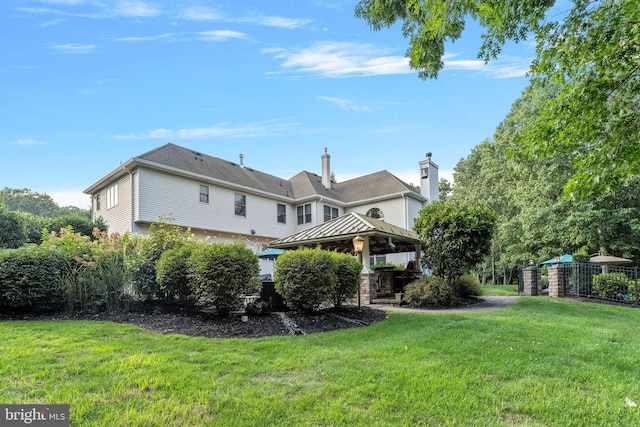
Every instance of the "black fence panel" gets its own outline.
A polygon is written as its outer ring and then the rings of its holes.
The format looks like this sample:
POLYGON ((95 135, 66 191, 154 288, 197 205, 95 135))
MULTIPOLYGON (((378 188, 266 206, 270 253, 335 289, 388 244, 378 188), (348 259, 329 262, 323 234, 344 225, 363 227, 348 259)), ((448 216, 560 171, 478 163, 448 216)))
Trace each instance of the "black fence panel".
POLYGON ((561 265, 563 270, 561 288, 565 296, 588 298, 638 305, 639 300, 638 277, 638 268, 621 266, 591 264, 587 263, 574 263, 561 265))

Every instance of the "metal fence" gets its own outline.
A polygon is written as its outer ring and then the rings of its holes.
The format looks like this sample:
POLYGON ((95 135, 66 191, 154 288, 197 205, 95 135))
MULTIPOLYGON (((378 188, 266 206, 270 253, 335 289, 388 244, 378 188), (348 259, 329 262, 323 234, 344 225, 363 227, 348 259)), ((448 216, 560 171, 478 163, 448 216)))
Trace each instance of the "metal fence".
POLYGON ((560 285, 562 294, 568 296, 592 298, 600 300, 612 301, 634 305, 639 305, 639 290, 638 267, 631 267, 578 263, 560 265, 561 275, 560 285))

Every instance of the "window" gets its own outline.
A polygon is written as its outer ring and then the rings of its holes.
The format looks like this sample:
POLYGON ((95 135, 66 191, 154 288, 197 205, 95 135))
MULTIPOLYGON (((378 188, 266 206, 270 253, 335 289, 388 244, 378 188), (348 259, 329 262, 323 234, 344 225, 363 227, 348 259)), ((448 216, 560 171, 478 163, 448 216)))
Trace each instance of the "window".
POLYGON ((101 195, 99 194, 97 194, 95 200, 96 211, 101 209, 101 195))
POLYGON ((200 185, 200 202, 205 203, 209 203, 209 187, 205 185, 200 185))
POLYGON ((384 214, 382 210, 378 208, 371 208, 366 214, 367 217, 383 220, 384 220, 384 214))
POLYGON ((282 204, 277 204, 277 222, 279 223, 286 224, 286 206, 282 204))
POLYGON ((118 205, 118 184, 115 184, 107 190, 107 209, 110 209, 118 205))
POLYGON ((336 218, 339 216, 339 212, 338 208, 332 207, 328 205, 324 205, 324 222, 326 222, 336 218))
POLYGON ((369 260, 370 266, 381 265, 385 265, 386 263, 386 255, 370 255, 369 260))
POLYGON ((311 210, 311 204, 306 204, 297 207, 297 224, 299 225, 307 223, 311 223, 312 219, 311 210))
POLYGON ((243 216, 246 217, 246 197, 245 195, 237 194, 236 192, 235 197, 235 215, 239 216, 243 216))

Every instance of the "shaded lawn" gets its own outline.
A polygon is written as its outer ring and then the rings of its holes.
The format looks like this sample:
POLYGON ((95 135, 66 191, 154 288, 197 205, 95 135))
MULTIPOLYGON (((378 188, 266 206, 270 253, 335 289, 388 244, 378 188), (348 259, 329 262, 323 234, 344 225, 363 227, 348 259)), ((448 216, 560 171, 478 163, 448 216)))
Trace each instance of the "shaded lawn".
POLYGON ((389 320, 368 327, 306 336, 247 339, 213 339, 157 334, 136 327, 99 322, 53 321, 45 322, 23 321, 0 323, 0 403, 70 403, 72 425, 456 425, 609 426, 640 425, 640 411, 625 404, 625 396, 640 403, 640 309, 539 298, 521 298, 516 305, 497 311, 461 314, 391 313, 389 320))
POLYGON ((518 296, 517 289, 518 285, 481 285, 482 293, 484 295, 510 296, 518 296))

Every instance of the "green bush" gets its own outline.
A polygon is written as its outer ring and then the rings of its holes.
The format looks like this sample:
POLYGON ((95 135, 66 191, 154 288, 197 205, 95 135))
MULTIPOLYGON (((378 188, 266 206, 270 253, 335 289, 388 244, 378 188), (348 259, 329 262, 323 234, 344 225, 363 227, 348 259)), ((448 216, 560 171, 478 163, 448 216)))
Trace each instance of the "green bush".
POLYGON ((298 310, 309 311, 318 310, 322 305, 331 301, 337 279, 334 258, 330 252, 316 248, 291 251, 279 256, 275 264, 276 291, 283 297, 288 307, 298 310))
POLYGON ((184 230, 180 226, 173 224, 171 218, 161 217, 150 226, 149 234, 141 236, 136 239, 134 258, 130 264, 131 276, 131 280, 134 290, 141 299, 146 300, 150 300, 156 297, 160 296, 160 288, 156 280, 157 276, 156 265, 158 261, 164 252, 181 244, 186 239, 191 239, 191 234, 190 230, 184 230))
POLYGON ((259 273, 259 265, 257 256, 243 244, 225 244, 216 243, 208 245, 201 245, 193 253, 190 259, 190 266, 195 294, 200 304, 213 304, 220 315, 228 315, 230 311, 240 307, 241 303, 240 297, 254 286, 253 282, 259 273))
POLYGON ((92 238, 76 232, 69 226, 60 230, 60 233, 43 231, 41 239, 43 247, 57 250, 63 257, 64 262, 61 269, 60 277, 69 312, 78 311, 99 311, 116 309, 122 305, 125 288, 129 282, 129 277, 125 262, 127 255, 132 250, 129 233, 122 236, 116 233, 109 236, 104 232, 95 227, 92 238))
POLYGON ((191 281, 189 266, 190 266, 189 260, 198 245, 195 242, 189 241, 166 251, 162 254, 156 265, 156 280, 162 293, 167 301, 171 301, 176 297, 183 306, 190 306, 190 298, 194 293, 191 281))
POLYGON ((61 280, 61 274, 65 261, 65 256, 55 249, 40 247, 24 247, 16 250, 5 250, 0 253, 0 310, 6 311, 53 312, 63 310, 65 302, 63 286, 61 280))
POLYGON ((27 231, 24 222, 20 213, 8 211, 0 208, 0 249, 5 248, 18 248, 27 242, 27 231))
POLYGON ((613 299, 618 299, 628 295, 630 291, 635 291, 635 281, 628 278, 624 273, 603 273, 593 277, 593 290, 597 292, 601 297, 613 299))
POLYGON ((482 290, 478 281, 478 280, 471 276, 463 276, 454 284, 454 289, 458 297, 466 298, 472 296, 478 296, 482 295, 482 290))
POLYGON ((357 293, 360 286, 362 266, 358 260, 352 255, 334 252, 330 252, 334 260, 336 272, 336 281, 333 287, 332 294, 332 300, 335 307, 338 308, 346 301, 354 297, 357 293))
POLYGON ((406 286, 403 301, 410 306, 419 308, 432 307, 446 307, 455 305, 458 301, 454 288, 441 278, 436 276, 432 276, 421 279, 419 282, 414 282, 406 286))

